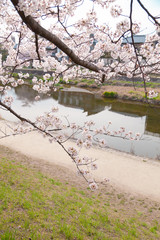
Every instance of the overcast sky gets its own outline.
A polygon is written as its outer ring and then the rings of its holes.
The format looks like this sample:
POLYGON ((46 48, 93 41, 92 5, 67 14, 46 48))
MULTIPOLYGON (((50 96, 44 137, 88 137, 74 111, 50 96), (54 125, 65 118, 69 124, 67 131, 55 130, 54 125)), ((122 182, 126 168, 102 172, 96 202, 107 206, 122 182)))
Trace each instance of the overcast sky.
MULTIPOLYGON (((142 23, 141 30, 142 30, 142 34, 148 34, 152 33, 155 29, 152 24, 144 10, 140 7, 137 1, 134 1, 133 11, 134 15, 133 14, 135 20, 142 23)), ((160 16, 160 0, 143 0, 141 1, 144 5, 149 11, 153 16, 160 16)), ((118 3, 122 6, 124 11, 126 14, 129 13, 129 7, 130 1, 128 0, 117 0, 117 4, 118 3)))
MULTIPOLYGON (((138 34, 152 34, 155 32, 155 28, 156 29, 148 18, 147 14, 145 12, 139 5, 137 1, 138 0, 134 0, 133 13, 133 17, 136 22, 141 23, 141 32, 138 34)), ((110 14, 109 13, 108 9, 103 11, 101 7, 96 5, 96 9, 98 20, 98 22, 102 24, 106 24, 110 26, 110 28, 115 28, 117 22, 123 19, 124 18, 112 18, 110 14)), ((73 24, 75 19, 81 19, 85 17, 85 13, 86 13, 91 9, 92 9, 93 4, 93 0, 84 0, 84 3, 78 9, 75 16, 71 19, 68 20, 68 25, 69 25, 73 24)), ((144 5, 150 12, 153 16, 160 16, 160 0, 141 0, 141 1, 144 5)), ((129 16, 130 10, 130 0, 116 0, 114 4, 119 5, 121 6, 123 10, 123 14, 129 16)), ((48 20, 46 21, 42 21, 41 24, 46 28, 48 28, 50 24, 48 23, 54 20, 48 20)))
MULTIPOLYGON (((147 15, 144 10, 140 7, 136 0, 134 0, 133 12, 133 16, 134 18, 137 22, 141 22, 141 34, 152 34, 155 30, 154 26, 153 25, 149 20, 147 15)), ((117 22, 121 19, 120 18, 114 19, 109 15, 107 10, 102 10, 101 7, 97 7, 96 5, 96 9, 98 20, 100 23, 104 23, 109 24, 110 27, 114 27, 116 22, 117 22)), ((155 16, 160 16, 160 0, 142 0, 142 2, 144 5, 150 12, 152 14, 155 16)), ((122 7, 124 16, 125 15, 129 15, 130 5, 130 0, 118 0, 114 3, 117 5, 119 5, 122 7)), ((76 17, 77 18, 83 18, 84 16, 84 12, 88 10, 92 7, 92 1, 88 0, 86 0, 81 8, 81 11, 80 8, 76 17)))

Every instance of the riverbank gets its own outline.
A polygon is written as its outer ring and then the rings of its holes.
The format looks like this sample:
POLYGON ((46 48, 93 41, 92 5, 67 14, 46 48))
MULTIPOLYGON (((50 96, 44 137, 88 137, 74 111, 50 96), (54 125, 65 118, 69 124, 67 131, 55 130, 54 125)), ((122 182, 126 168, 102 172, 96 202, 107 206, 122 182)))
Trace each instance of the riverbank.
MULTIPOLYGON (((29 238, 34 236, 38 240, 40 235, 42 239, 64 239, 68 238, 73 239, 98 239, 99 233, 106 239, 159 239, 160 235, 160 162, 155 160, 135 156, 110 149, 102 149, 95 147, 88 150, 84 149, 81 154, 97 158, 98 169, 93 172, 95 177, 99 182, 106 178, 110 180, 105 185, 99 183, 99 189, 92 193, 83 178, 77 175, 75 165, 64 151, 58 144, 54 142, 50 145, 49 141, 40 134, 36 132, 31 132, 24 135, 19 135, 1 139, 0 142, 0 193, 2 204, 0 208, 1 217, 0 224, 0 237, 9 236, 15 239, 21 239, 22 236, 29 238), (1 185, 6 187, 1 189, 1 185), (75 234, 80 234, 80 238, 75 234)), ((7 127, 12 124, 1 119, 0 124, 0 129, 7 131, 7 127)), ((66 147, 75 146, 74 141, 68 141, 65 145, 66 147)))
MULTIPOLYGON (((109 179, 109 185, 118 187, 120 189, 124 192, 127 192, 136 196, 137 195, 157 201, 160 201, 160 162, 155 160, 151 160, 146 158, 139 157, 118 151, 109 149, 102 149, 95 147, 88 150, 82 148, 81 154, 93 157, 97 159, 98 166, 98 170, 94 171, 94 176, 98 181, 102 181, 105 178, 109 179)), ((49 144, 49 141, 40 134, 36 132, 32 132, 27 134, 1 139, 0 144, 13 150, 21 153, 29 157, 41 159, 42 161, 55 164, 61 167, 63 167, 71 171, 76 175, 76 168, 72 161, 61 147, 56 143, 49 144)), ((75 146, 74 142, 69 141, 64 144, 67 148, 70 146, 75 146)), ((5 121, 0 121, 1 127, 5 125, 5 121)))
MULTIPOLYGON (((73 80, 69 81, 69 84, 64 84, 63 81, 59 84, 58 83, 58 88, 61 90, 66 87, 71 86, 75 86, 79 88, 87 89, 88 90, 97 96, 101 98, 102 98, 106 97, 104 92, 110 93, 114 92, 115 98, 116 98, 123 101, 131 101, 144 104, 149 104, 158 107, 160 106, 160 84, 158 79, 158 82, 150 82, 146 83, 146 86, 147 92, 152 91, 153 91, 158 94, 156 98, 151 99, 147 98, 146 100, 145 95, 145 93, 143 83, 142 81, 138 82, 129 81, 125 80, 126 81, 118 80, 109 80, 104 83, 99 85, 95 84, 94 80, 91 80, 83 79, 81 80, 73 80)), ((109 99, 113 99, 111 98, 109 97, 109 99)))
POLYGON ((0 146, 0 199, 1 203, 0 208, 0 239, 48 239, 75 239, 79 240, 106 239, 159 239, 160 235, 160 219, 159 214, 160 204, 156 202, 146 199, 129 195, 114 188, 108 185, 94 192, 87 189, 84 180, 80 180, 72 171, 64 167, 35 158, 28 157, 3 146, 0 146))
POLYGON ((109 80, 104 83, 105 84, 99 85, 94 84, 93 80, 86 80, 85 83, 82 79, 82 83, 80 80, 78 83, 74 84, 79 87, 88 89, 96 95, 100 97, 105 97, 105 92, 111 93, 112 92, 115 94, 117 99, 125 101, 132 101, 141 103, 145 103, 153 105, 160 106, 160 84, 158 79, 158 82, 150 82, 146 83, 147 92, 154 90, 154 92, 158 93, 158 97, 151 99, 146 99, 143 84, 143 82, 136 82, 124 80, 125 81, 119 80, 109 80))
MULTIPOLYGON (((54 86, 58 89, 61 90, 67 87, 74 86, 90 90, 93 93, 100 97, 104 97, 104 93, 107 92, 112 92, 116 93, 116 97, 121 100, 126 101, 133 101, 139 103, 145 103, 157 106, 160 106, 160 76, 158 75, 152 75, 150 81, 145 83, 146 88, 147 92, 154 90, 154 92, 158 93, 157 97, 153 99, 146 99, 145 97, 144 84, 142 79, 136 78, 131 79, 126 77, 118 77, 115 79, 111 79, 106 81, 102 84, 97 84, 94 79, 73 79, 69 80, 67 84, 61 79, 59 83, 54 86)), ((17 73, 21 70, 24 74, 25 73, 29 72, 30 76, 26 83, 32 84, 32 80, 33 76, 36 76, 41 79, 44 72, 40 70, 30 69, 24 69, 18 70, 18 68, 14 74, 14 77, 17 77, 17 73)), ((52 71, 48 73, 52 74, 52 71)))
POLYGON ((158 97, 155 99, 146 99, 144 96, 144 88, 141 87, 137 88, 134 89, 134 87, 128 86, 117 86, 105 85, 107 86, 103 86, 95 93, 103 97, 103 94, 106 92, 113 92, 117 93, 117 98, 123 100, 127 100, 136 102, 147 103, 154 105, 160 106, 160 88, 147 88, 147 90, 148 92, 152 90, 154 90, 157 94, 158 92, 158 97))

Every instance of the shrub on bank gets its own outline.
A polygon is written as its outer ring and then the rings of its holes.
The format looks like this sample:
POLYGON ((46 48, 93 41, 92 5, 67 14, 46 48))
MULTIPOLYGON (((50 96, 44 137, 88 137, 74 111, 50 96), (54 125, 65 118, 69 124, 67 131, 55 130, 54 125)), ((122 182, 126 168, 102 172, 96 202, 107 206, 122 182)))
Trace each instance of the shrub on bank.
POLYGON ((114 91, 110 92, 107 92, 107 91, 103 93, 103 97, 108 98, 117 98, 118 96, 117 92, 112 92, 114 91))

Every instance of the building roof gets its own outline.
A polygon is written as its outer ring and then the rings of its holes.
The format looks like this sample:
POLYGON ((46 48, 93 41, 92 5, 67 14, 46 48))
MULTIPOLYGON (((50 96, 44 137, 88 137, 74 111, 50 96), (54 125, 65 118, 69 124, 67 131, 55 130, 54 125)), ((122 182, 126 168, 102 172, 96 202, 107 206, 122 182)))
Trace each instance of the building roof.
MULTIPOLYGON (((133 36, 134 40, 134 43, 139 44, 137 43, 143 44, 145 42, 146 36, 147 35, 135 35, 133 36)), ((132 38, 130 37, 125 37, 127 38, 123 38, 122 43, 123 44, 130 43, 131 45, 132 41, 132 38)))

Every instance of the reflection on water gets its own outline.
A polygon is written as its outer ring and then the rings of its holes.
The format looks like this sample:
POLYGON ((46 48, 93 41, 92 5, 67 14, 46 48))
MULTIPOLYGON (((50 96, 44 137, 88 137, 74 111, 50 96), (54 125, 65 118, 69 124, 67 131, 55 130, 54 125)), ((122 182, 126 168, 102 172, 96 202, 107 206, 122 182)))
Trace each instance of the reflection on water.
POLYGON ((86 111, 88 116, 89 115, 95 114, 104 110, 106 106, 105 102, 101 101, 100 99, 96 99, 94 94, 92 94, 88 91, 84 92, 76 92, 76 88, 71 89, 71 91, 63 91, 59 92, 58 102, 61 104, 62 104, 69 107, 79 108, 84 110, 85 113, 86 111))
POLYGON ((121 102, 116 101, 116 102, 112 104, 112 106, 111 110, 116 112, 120 112, 122 114, 135 114, 139 116, 146 116, 145 134, 150 133, 153 135, 155 133, 160 134, 160 108, 156 108, 150 107, 147 105, 131 103, 121 102))
MULTIPOLYGON (((30 86, 22 86, 12 90, 11 93, 15 100, 13 105, 13 109, 22 115, 33 120, 34 120, 36 116, 50 110, 53 105, 58 105, 61 115, 68 116, 69 121, 78 123, 82 125, 84 121, 92 119, 96 122, 96 127, 102 127, 103 125, 107 125, 108 121, 112 121, 111 130, 118 130, 121 125, 125 127, 127 131, 139 132, 144 135, 144 141, 130 141, 117 138, 107 137, 106 138, 109 147, 115 148, 121 150, 121 151, 132 152, 138 155, 149 157, 155 157, 160 156, 160 109, 156 108, 151 108, 148 106, 133 103, 120 102, 116 100, 112 100, 100 99, 93 94, 86 90, 75 88, 66 89, 59 92, 54 92, 49 96, 41 95, 41 100, 37 102, 34 100, 37 94, 30 86)), ((6 119, 16 121, 15 117, 4 111, 0 114, 6 119)))

